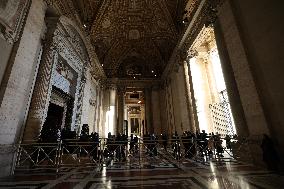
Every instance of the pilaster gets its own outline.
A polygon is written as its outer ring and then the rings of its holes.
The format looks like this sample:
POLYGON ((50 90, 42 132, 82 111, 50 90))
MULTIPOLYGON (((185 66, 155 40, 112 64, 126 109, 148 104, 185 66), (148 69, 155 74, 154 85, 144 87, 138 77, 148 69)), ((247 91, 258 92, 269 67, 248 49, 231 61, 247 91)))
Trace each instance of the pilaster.
POLYGON ((153 131, 152 115, 152 111, 151 94, 151 88, 145 88, 145 116, 146 128, 145 126, 146 130, 145 133, 147 132, 152 133, 153 131))
POLYGON ((123 133, 123 128, 124 114, 125 98, 125 94, 126 90, 125 87, 119 87, 117 91, 118 101, 118 119, 117 132, 119 133, 123 133))
POLYGON ((47 115, 47 113, 52 86, 52 74, 56 64, 57 55, 56 48, 56 41, 54 41, 54 38, 57 34, 56 30, 59 22, 59 18, 48 18, 46 21, 48 30, 46 35, 46 39, 44 42, 43 52, 41 61, 38 72, 37 78, 34 89, 31 102, 30 109, 27 121, 23 139, 24 141, 33 140, 37 140, 39 136, 41 128, 47 115))

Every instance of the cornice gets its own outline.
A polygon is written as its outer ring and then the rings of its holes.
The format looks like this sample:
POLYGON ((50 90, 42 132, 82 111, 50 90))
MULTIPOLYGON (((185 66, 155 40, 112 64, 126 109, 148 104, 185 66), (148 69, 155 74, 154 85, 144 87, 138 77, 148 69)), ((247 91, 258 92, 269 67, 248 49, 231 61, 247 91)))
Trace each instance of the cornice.
POLYGON ((133 79, 125 79, 111 78, 106 80, 109 85, 117 85, 115 86, 124 88, 126 87, 143 88, 150 88, 154 86, 160 86, 162 82, 162 80, 158 79, 141 79, 137 80, 133 79))

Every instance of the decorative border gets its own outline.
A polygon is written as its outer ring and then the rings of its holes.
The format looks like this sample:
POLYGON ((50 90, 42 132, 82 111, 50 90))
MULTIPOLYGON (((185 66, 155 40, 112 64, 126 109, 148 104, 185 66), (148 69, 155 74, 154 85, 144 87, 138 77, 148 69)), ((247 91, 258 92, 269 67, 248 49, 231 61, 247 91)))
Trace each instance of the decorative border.
POLYGON ((19 0, 20 2, 15 15, 13 16, 15 17, 14 20, 15 20, 12 25, 8 25, 6 21, 2 18, 0 16, 0 36, 4 38, 5 40, 11 44, 15 42, 19 39, 20 34, 24 24, 25 19, 29 9, 31 0, 19 0))

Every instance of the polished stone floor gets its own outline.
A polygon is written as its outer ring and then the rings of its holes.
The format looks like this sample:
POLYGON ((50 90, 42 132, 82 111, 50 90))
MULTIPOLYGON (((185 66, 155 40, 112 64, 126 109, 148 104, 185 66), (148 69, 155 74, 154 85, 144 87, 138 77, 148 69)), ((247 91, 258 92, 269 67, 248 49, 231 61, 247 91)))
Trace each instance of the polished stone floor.
POLYGON ((148 157, 136 162, 134 160, 130 163, 124 164, 111 164, 102 168, 88 168, 84 167, 72 168, 64 168, 57 174, 47 171, 35 171, 27 173, 19 172, 14 176, 0 179, 0 188, 10 189, 15 188, 50 188, 61 189, 76 188, 81 189, 106 188, 110 189, 114 188, 129 189, 156 189, 183 189, 198 188, 205 189, 209 188, 216 189, 261 189, 265 188, 284 189, 284 177, 261 169, 245 163, 242 163, 230 158, 214 159, 200 162, 191 160, 185 160, 179 163, 174 163, 163 156, 157 157, 148 157))

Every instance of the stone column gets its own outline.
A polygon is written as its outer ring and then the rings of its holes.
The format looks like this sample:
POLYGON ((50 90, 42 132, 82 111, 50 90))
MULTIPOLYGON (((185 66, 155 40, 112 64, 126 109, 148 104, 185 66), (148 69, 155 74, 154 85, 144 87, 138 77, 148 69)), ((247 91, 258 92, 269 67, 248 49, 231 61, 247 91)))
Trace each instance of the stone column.
POLYGON ((131 132, 131 129, 129 125, 128 111, 128 108, 125 104, 124 109, 124 120, 127 120, 127 125, 128 123, 127 128, 127 132, 129 136, 131 132))
POLYGON ((195 106, 192 103, 192 95, 190 91, 189 75, 188 74, 189 70, 187 61, 184 61, 183 70, 184 77, 185 81, 185 88, 186 100, 188 111, 188 115, 190 123, 189 128, 190 131, 195 133, 196 131, 195 119, 193 106, 195 106))
POLYGON ((153 132, 152 119, 152 112, 151 95, 151 89, 149 88, 145 88, 145 113, 146 131, 144 131, 145 133, 148 132, 150 133, 153 132))
POLYGON ((237 132, 238 135, 243 136, 248 136, 249 133, 245 119, 244 111, 242 105, 240 98, 240 95, 237 86, 236 81, 234 77, 234 73, 231 65, 230 60, 226 46, 220 26, 219 20, 217 20, 214 25, 214 30, 216 41, 222 69, 226 86, 230 104, 231 106, 233 116, 237 132))
POLYGON ((109 90, 109 109, 113 114, 112 118, 111 118, 113 122, 112 125, 112 130, 110 131, 111 133, 116 135, 117 133, 117 90, 116 86, 111 86, 109 90))
POLYGON ((215 24, 215 25, 219 23, 216 27, 219 38, 223 37, 224 43, 228 52, 229 62, 232 68, 238 91, 238 92, 243 109, 247 126, 241 128, 241 132, 245 134, 248 129, 250 143, 248 144, 250 151, 245 151, 241 154, 245 154, 244 155, 243 159, 248 157, 250 152, 252 157, 249 159, 255 164, 263 165, 262 154, 262 149, 260 148, 260 144, 264 133, 270 135, 270 131, 268 127, 268 124, 266 116, 256 83, 256 79, 254 75, 253 76, 252 63, 253 61, 248 53, 248 45, 244 39, 242 33, 245 30, 239 25, 238 21, 240 14, 236 13, 236 9, 231 1, 225 1, 223 5, 219 8, 218 15, 218 19, 215 24), (218 32, 218 26, 220 30, 218 32))
POLYGON ((168 129, 169 136, 170 136, 174 133, 175 133, 176 130, 175 113, 172 91, 173 93, 172 88, 173 82, 171 78, 168 78, 166 82, 166 92, 168 107, 169 122, 168 129))
POLYGON ((104 94, 104 88, 101 82, 100 81, 99 96, 99 118, 97 123, 98 125, 98 132, 101 137, 105 136, 104 135, 104 132, 103 127, 105 127, 104 122, 105 121, 104 116, 105 113, 104 108, 104 102, 105 98, 103 94, 104 94))
POLYGON ((161 134, 162 132, 161 126, 160 113, 160 99, 159 94, 160 90, 159 86, 153 86, 152 89, 152 94, 151 98, 152 106, 152 115, 153 121, 152 119, 153 128, 153 132, 157 135, 161 134))
POLYGON ((123 132, 123 128, 124 114, 124 109, 125 101, 124 97, 125 91, 124 87, 119 87, 117 92, 118 100, 118 124, 117 131, 118 133, 122 133, 123 132))
POLYGON ((57 54, 56 49, 56 43, 54 39, 57 34, 57 29, 59 18, 46 18, 47 30, 46 39, 44 42, 43 52, 41 61, 32 97, 30 108, 25 130, 23 139, 24 141, 33 140, 37 140, 39 136, 41 128, 47 115, 52 86, 52 75, 54 68, 56 65, 57 54))
MULTIPOLYGON (((198 116, 199 124, 201 130, 208 128, 208 132, 215 132, 212 118, 211 113, 211 111, 208 105, 213 103, 212 98, 212 93, 210 85, 210 78, 208 75, 208 71, 207 67, 208 67, 207 57, 202 53, 198 52, 198 56, 196 57, 195 66, 197 66, 200 72, 200 78, 196 79, 197 78, 193 78, 195 83, 193 83, 195 91, 196 90, 199 84, 200 87, 198 92, 203 92, 197 96, 196 95, 196 99, 199 106, 198 107, 200 112, 198 116)), ((195 93, 196 94, 197 90, 195 93)))
POLYGON ((194 57, 196 53, 194 52, 189 52, 189 60, 187 61, 188 69, 188 75, 189 87, 190 95, 190 99, 192 106, 193 117, 194 125, 195 132, 199 131, 200 133, 199 123, 198 121, 197 110, 195 98, 193 84, 191 72, 191 66, 189 62, 190 58, 193 58, 194 57))
POLYGON ((94 121, 95 126, 94 129, 95 127, 95 132, 99 133, 99 129, 100 113, 100 104, 101 106, 100 101, 100 90, 99 86, 96 86, 96 100, 97 104, 96 109, 97 114, 96 112, 95 123, 94 121))
POLYGON ((103 137, 107 137, 108 132, 114 132, 109 130, 110 125, 109 127, 109 114, 108 116, 110 109, 110 90, 108 84, 104 84, 104 88, 102 92, 103 101, 102 102, 102 114, 103 112, 101 123, 101 134, 103 137))
POLYGON ((141 120, 143 121, 140 121, 144 123, 141 123, 142 134, 146 133, 145 132, 145 103, 140 106, 141 108, 141 120))
POLYGON ((208 82, 209 89, 211 101, 211 103, 219 103, 220 101, 219 92, 218 94, 217 86, 214 75, 213 67, 211 58, 210 57, 210 52, 206 52, 203 56, 205 66, 206 74, 208 82))

